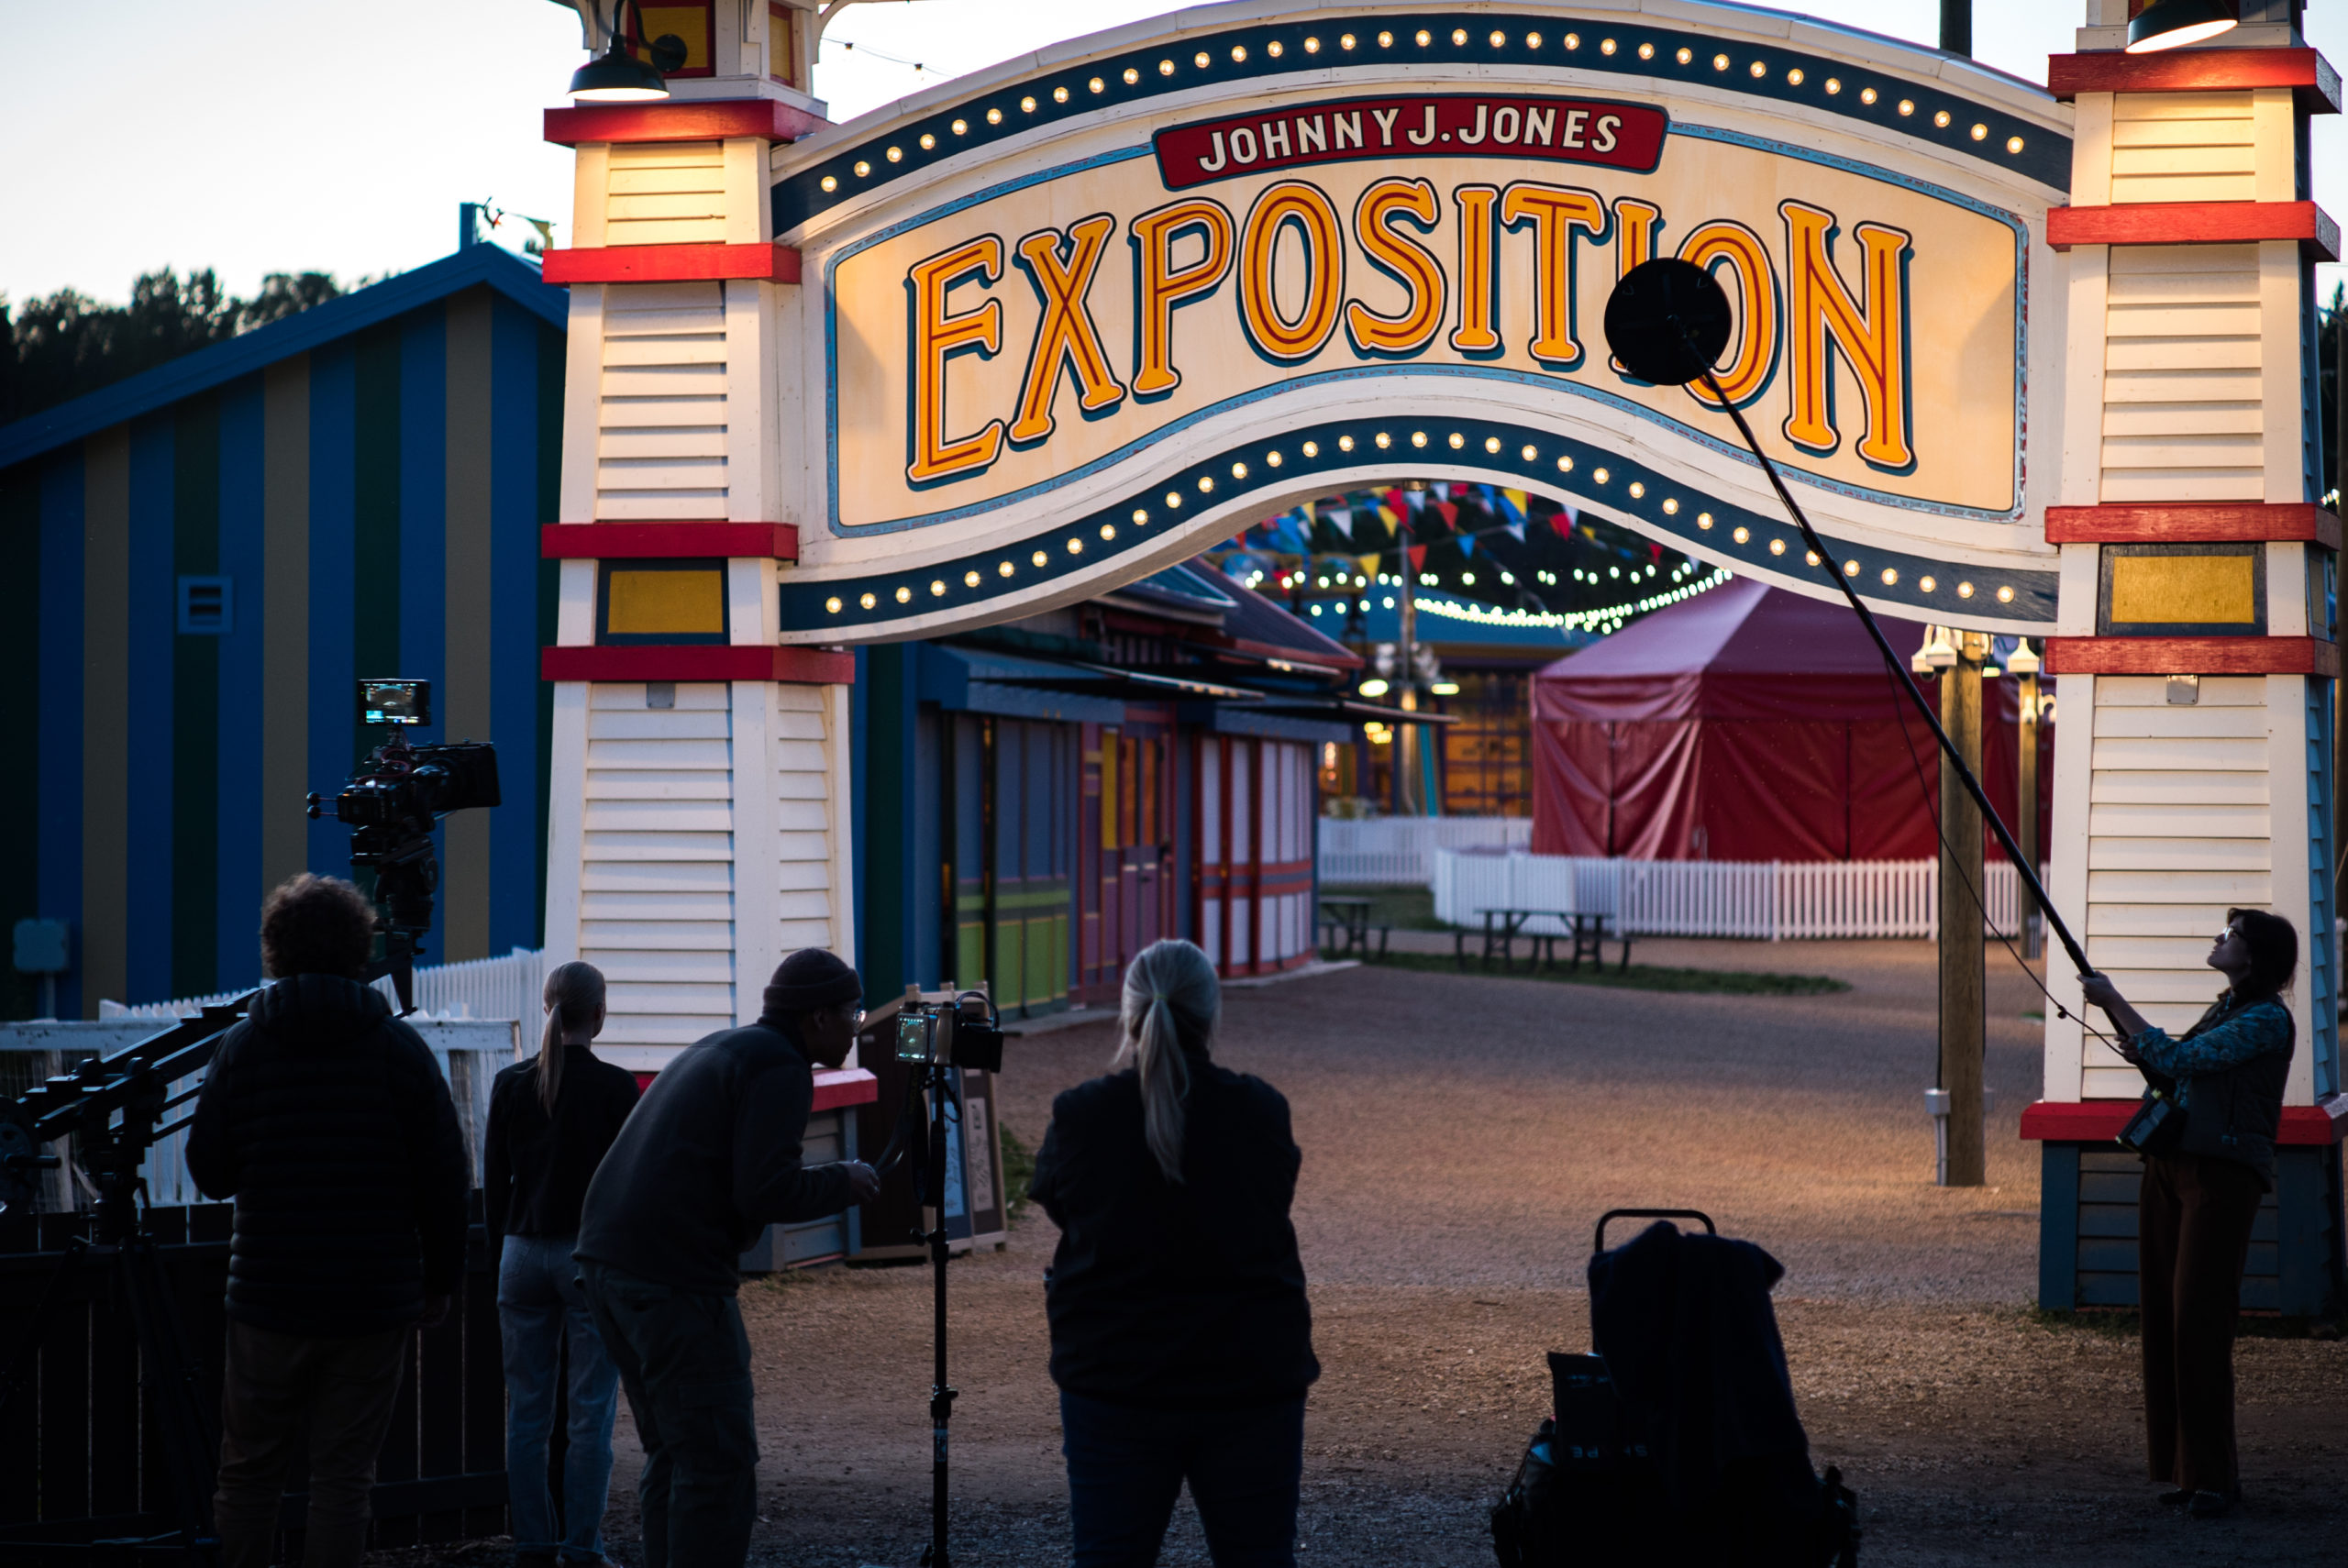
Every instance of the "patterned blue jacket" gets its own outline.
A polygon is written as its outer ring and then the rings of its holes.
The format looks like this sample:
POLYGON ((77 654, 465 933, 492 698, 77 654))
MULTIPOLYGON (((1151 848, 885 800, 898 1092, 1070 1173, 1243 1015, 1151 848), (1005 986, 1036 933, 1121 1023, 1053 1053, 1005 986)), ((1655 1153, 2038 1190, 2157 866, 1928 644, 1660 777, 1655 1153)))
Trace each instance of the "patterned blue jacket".
POLYGON ((2291 1051, 2295 1030, 2289 1013, 2276 998, 2265 998, 2232 1011, 2232 995, 2229 990, 2184 1039, 2175 1039, 2155 1025, 2133 1036, 2130 1043, 2150 1068, 2177 1081, 2176 1101, 2181 1107, 2188 1105, 2194 1077, 2232 1068, 2260 1056, 2291 1051))

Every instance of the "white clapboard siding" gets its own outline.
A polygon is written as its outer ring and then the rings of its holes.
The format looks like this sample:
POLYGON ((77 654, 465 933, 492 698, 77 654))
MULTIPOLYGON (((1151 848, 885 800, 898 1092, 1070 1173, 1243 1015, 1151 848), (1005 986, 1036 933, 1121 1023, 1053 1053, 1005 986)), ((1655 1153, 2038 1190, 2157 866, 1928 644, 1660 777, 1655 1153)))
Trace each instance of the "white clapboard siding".
POLYGON ((615 144, 609 149, 604 242, 612 246, 686 243, 721 243, 726 238, 724 156, 720 143, 714 141, 640 145, 615 144))
POLYGON ((595 476, 597 517, 615 520, 712 519, 726 516, 728 425, 728 341, 721 283, 648 284, 609 290, 604 318, 595 476))
POLYGON ((827 690, 820 687, 778 683, 773 689, 771 763, 775 783, 777 876, 781 897, 778 911, 781 950, 786 953, 803 946, 838 947, 834 918, 846 912, 834 884, 831 835, 835 816, 831 796, 832 763, 827 690))
POLYGON ((2100 458, 2101 500, 2111 502, 2170 500, 2261 500, 2265 495, 2265 434, 2262 386, 2262 294, 2256 246, 2113 247, 2110 253, 2100 458))
POLYGON ((2110 200, 2113 203, 2254 201, 2257 157, 2252 93, 2244 92, 2117 95, 2113 102, 2110 200))
POLYGON ((589 691, 579 954, 604 970, 610 984, 610 1018, 603 1040, 616 1047, 681 1046, 734 1021, 734 936, 731 721, 728 687, 718 683, 679 683, 670 708, 648 708, 643 683, 608 683, 589 691))
MULTIPOLYGON (((2272 835, 2270 722, 2265 678, 2205 677, 2193 705, 2171 705, 2165 678, 2113 676, 2096 679, 2089 785, 2086 944, 2090 962, 2108 973, 2152 1022, 2174 1031, 2191 1025, 2217 988, 2204 960, 2230 906, 2270 904, 2276 884, 2272 835)), ((2142 1085, 2132 1070, 2090 1039, 2081 1058, 2081 1093, 2131 1098, 2142 1085)))

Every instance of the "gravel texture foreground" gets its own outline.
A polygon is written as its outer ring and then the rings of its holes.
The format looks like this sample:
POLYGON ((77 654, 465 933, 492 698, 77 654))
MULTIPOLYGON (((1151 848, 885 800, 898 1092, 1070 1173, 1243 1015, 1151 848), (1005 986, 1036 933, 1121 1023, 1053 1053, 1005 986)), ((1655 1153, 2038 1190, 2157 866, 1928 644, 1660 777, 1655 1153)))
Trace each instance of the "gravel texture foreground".
MULTIPOLYGON (((1854 988, 1815 997, 1664 994, 1365 967, 1228 993, 1219 1058, 1284 1090, 1305 1156, 1296 1210, 1325 1373, 1310 1403, 1302 1560, 1350 1565, 1479 1565, 1493 1562, 1483 1518, 1548 1402, 1543 1351, 1588 1347, 1588 1300, 1581 1283, 1596 1215, 1617 1204, 1700 1208, 1787 1264, 1777 1304, 1816 1463, 1840 1464, 1861 1497, 1866 1563, 2339 1564, 2348 1553, 2348 1344, 2306 1338, 2247 1337, 2238 1350, 2246 1508, 2232 1520, 2195 1524, 2158 1506, 2143 1475, 2136 1340, 2123 1322, 2044 1323, 2034 1315, 2037 1150, 2018 1141, 2017 1116, 2038 1090, 2038 994, 1992 949, 1988 1080, 1997 1092, 1987 1188, 1936 1189, 1922 1092, 1933 1079, 1933 955, 1926 943, 1740 944, 1643 942, 1641 962, 1833 975, 1854 988)), ((763 1422, 757 1562, 831 1568, 913 1564, 927 1534, 928 1275, 924 1268, 830 1269, 745 1286, 763 1422)), ((1039 1283, 1056 1232, 1032 1212, 1004 1250, 952 1265, 956 1561, 1036 1568, 1068 1562, 1065 1496, 1039 1283)), ((1014 1038, 1007 1053, 1001 1115, 1030 1144, 1041 1138, 1054 1093, 1102 1069, 1114 1040, 1106 1020, 1014 1038)), ((637 1451, 625 1413, 609 1529, 616 1559, 635 1563, 637 1451)), ((1162 1561, 1204 1564, 1204 1546, 1185 1504, 1162 1561)), ((476 1543, 440 1561, 501 1562, 497 1543, 476 1543)))

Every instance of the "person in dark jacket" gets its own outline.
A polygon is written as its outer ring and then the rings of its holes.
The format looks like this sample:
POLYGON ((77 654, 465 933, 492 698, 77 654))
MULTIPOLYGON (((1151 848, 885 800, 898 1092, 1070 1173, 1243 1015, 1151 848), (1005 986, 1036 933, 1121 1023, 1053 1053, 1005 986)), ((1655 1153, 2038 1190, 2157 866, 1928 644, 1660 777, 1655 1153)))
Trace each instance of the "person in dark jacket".
POLYGON ((639 1097, 634 1075, 594 1055, 591 1043, 605 1023, 605 978, 593 966, 572 960, 549 972, 543 987, 545 1022, 537 1056, 501 1070, 493 1083, 484 1151, 483 1210, 497 1264, 499 1321, 508 1397, 506 1467, 517 1568, 604 1562, 600 1524, 607 1503, 618 1375, 598 1331, 572 1257, 586 1187, 639 1097), (559 1367, 568 1351, 568 1397, 560 1534, 548 1480, 548 1450, 559 1367))
POLYGON ((2119 1053, 2177 1102, 2185 1119, 2176 1148, 2146 1155, 2140 1194, 2139 1259, 2146 1413, 2152 1478, 2166 1487, 2161 1500, 2204 1518, 2222 1517, 2240 1503, 2232 1354, 2242 1280, 2261 1197, 2275 1185, 2274 1150, 2297 1029, 2282 998, 2292 985, 2299 949, 2296 930, 2287 919, 2265 911, 2232 909, 2206 962, 2227 977, 2228 988, 2183 1037, 2175 1039, 2145 1020, 2101 973, 2082 976, 2084 999, 2105 1010, 2123 1036, 2119 1053))
POLYGON ((221 1461, 215 1511, 224 1568, 257 1568, 271 1560, 284 1482, 296 1448, 306 1440, 310 1468, 305 1559, 311 1566, 356 1564, 365 1549, 371 1489, 414 1328, 439 1323, 460 1280, 465 1251, 468 1162, 449 1092, 428 1047, 360 977, 371 957, 375 911, 352 883, 303 873, 273 890, 263 907, 260 937, 265 972, 277 977, 220 1043, 198 1100, 185 1161, 201 1191, 236 1203, 227 1289, 221 1461))
POLYGON ((1301 1163, 1285 1098, 1262 1081, 1215 1066, 1208 1055, 1220 1014, 1219 985, 1211 960, 1190 942, 1158 941, 1135 956, 1124 976, 1119 1070, 1058 1095, 1030 1191, 1062 1232, 1046 1284, 1053 1377, 1059 1389, 1077 1568, 1145 1568, 1155 1562, 1178 1496, 1187 1479, 1217 1568, 1290 1568, 1293 1564, 1306 1388, 1318 1377, 1304 1275, 1290 1211, 1301 1163))
POLYGON ((827 951, 801 949, 776 969, 758 1023, 712 1035, 687 1048, 659 1071, 587 1187, 575 1253, 599 1330, 619 1369, 646 1455, 640 1488, 645 1568, 734 1568, 746 1561, 756 1508, 756 1438, 748 1345, 736 1298, 738 1258, 768 1224, 814 1220, 869 1200, 880 1188, 872 1168, 857 1160, 806 1167, 800 1157, 813 1099, 812 1065, 839 1066, 855 1043, 862 986, 857 972, 827 951))

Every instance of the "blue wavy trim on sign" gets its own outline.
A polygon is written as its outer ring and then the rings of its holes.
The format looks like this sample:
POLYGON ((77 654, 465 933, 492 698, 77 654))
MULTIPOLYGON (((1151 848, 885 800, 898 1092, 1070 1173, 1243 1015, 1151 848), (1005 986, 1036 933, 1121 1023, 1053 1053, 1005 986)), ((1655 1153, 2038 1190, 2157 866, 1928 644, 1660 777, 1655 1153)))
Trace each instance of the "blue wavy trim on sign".
MULTIPOLYGON (((1636 14, 1572 18, 1549 13, 1342 13, 1188 36, 1006 82, 847 146, 772 186, 773 230, 779 238, 842 203, 916 174, 963 152, 1004 141, 1041 127, 1213 84, 1310 75, 1344 83, 1346 67, 1386 68, 1415 61, 1512 67, 1536 83, 1543 67, 1639 80, 1647 92, 1697 85, 1823 112, 2027 178, 2058 194, 2069 188, 2072 138, 1989 104, 1922 82, 1777 45, 1656 26, 1636 14)), ((1918 65, 1939 65, 1939 56, 1918 50, 1918 65)))
MULTIPOLYGON (((1159 548, 1168 526, 1202 507, 1223 506, 1254 494, 1293 495, 1324 474, 1328 492, 1348 488, 1366 469, 1468 469, 1487 482, 1562 495, 1666 541, 1698 559, 1786 580, 1804 572, 1806 547, 1791 521, 1721 501, 1667 472, 1603 447, 1511 421, 1351 419, 1329 421, 1200 458, 1178 473, 1021 540, 914 569, 817 581, 788 574, 781 591, 781 624, 793 631, 869 637, 915 617, 948 611, 988 614, 1120 557, 1159 548)), ((1842 569, 1871 602, 1896 615, 2052 625, 2056 610, 2055 570, 2010 570, 1821 536, 1834 556, 1817 571, 1842 569)))

